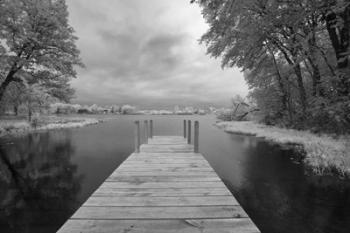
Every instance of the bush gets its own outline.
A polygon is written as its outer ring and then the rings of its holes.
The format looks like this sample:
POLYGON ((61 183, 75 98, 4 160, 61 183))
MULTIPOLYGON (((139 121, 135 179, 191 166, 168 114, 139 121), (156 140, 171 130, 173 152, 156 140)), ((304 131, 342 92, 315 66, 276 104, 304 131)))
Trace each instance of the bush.
POLYGON ((321 132, 341 134, 350 134, 350 100, 347 101, 331 103, 329 102, 320 101, 314 104, 312 108, 309 111, 308 125, 312 127, 312 131, 317 132, 321 132))

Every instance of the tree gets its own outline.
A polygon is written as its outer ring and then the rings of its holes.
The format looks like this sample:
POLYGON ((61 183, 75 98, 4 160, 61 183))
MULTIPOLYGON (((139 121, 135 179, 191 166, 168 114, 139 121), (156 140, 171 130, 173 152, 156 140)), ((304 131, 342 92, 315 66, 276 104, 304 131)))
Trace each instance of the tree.
POLYGON ((16 82, 20 83, 27 77, 32 77, 34 82, 39 82, 43 86, 55 86, 59 87, 51 94, 59 96, 64 99, 66 94, 71 94, 71 89, 69 89, 67 80, 71 77, 76 77, 75 65, 83 66, 79 55, 79 51, 75 44, 77 37, 74 36, 74 30, 68 23, 68 14, 67 7, 64 0, 1 0, 0 3, 0 72, 0 102, 3 98, 6 90, 11 83, 16 82), (61 91, 63 86, 66 91, 61 91))
POLYGON ((300 128, 306 127, 313 124, 318 128, 323 127, 320 121, 322 119, 328 123, 326 128, 341 131, 345 128, 350 129, 350 111, 349 107, 350 99, 350 71, 349 67, 350 33, 350 0, 297 0, 293 1, 283 0, 191 0, 202 6, 202 13, 209 26, 208 31, 202 36, 201 40, 207 47, 207 53, 215 58, 222 57, 222 67, 230 67, 235 66, 241 68, 250 87, 252 96, 258 104, 259 109, 274 123, 289 121, 287 125, 300 128))
POLYGON ((127 105, 124 105, 122 106, 120 112, 121 110, 121 113, 125 115, 126 114, 133 114, 135 112, 136 108, 136 107, 129 105, 125 104, 127 105))

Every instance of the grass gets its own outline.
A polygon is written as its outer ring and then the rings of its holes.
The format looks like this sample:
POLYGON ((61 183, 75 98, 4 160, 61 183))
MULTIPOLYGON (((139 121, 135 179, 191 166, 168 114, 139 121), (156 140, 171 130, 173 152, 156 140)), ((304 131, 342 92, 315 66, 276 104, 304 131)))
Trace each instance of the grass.
POLYGON ((49 116, 43 116, 35 120, 35 125, 23 119, 17 118, 0 118, 0 137, 7 136, 15 136, 17 135, 35 131, 68 128, 76 128, 99 123, 102 121, 97 119, 91 118, 71 117, 49 116))
POLYGON ((337 174, 344 177, 350 177, 350 136, 342 136, 338 138, 335 138, 328 135, 317 135, 307 131, 301 131, 264 125, 249 121, 244 121, 242 122, 221 122, 217 123, 218 127, 222 128, 227 132, 253 135, 264 138, 279 144, 291 144, 298 145, 302 147, 306 155, 304 163, 311 167, 314 172, 321 175, 330 174, 337 174))

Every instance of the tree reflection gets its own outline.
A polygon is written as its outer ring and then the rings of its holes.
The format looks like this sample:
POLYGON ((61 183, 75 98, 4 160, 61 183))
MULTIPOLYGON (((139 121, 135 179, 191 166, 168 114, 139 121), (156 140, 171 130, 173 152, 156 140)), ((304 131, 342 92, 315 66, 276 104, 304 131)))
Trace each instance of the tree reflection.
POLYGON ((339 179, 335 177, 315 176, 308 174, 302 164, 297 164, 290 161, 294 151, 283 150, 277 146, 270 145, 260 141, 256 146, 247 148, 246 155, 246 167, 244 177, 244 181, 238 188, 237 186, 232 188, 236 197, 243 207, 258 226, 262 232, 275 233, 343 233, 348 232, 350 225, 350 186, 349 181, 339 179))
POLYGON ((9 232, 49 232, 48 227, 53 230, 68 218, 79 204, 77 196, 81 188, 82 177, 77 175, 77 166, 72 163, 71 157, 74 152, 74 148, 71 141, 71 135, 69 131, 56 131, 50 132, 32 134, 20 139, 15 139, 15 143, 11 145, 0 146, 0 222, 2 231, 9 232))

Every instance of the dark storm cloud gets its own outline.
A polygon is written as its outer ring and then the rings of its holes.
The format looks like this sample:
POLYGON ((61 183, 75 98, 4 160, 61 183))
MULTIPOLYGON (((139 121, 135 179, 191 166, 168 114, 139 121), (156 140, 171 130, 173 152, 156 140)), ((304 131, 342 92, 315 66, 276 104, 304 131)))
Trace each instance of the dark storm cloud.
POLYGON ((187 0, 127 0, 103 0, 99 1, 87 0, 67 0, 70 12, 70 21, 79 38, 78 45, 87 68, 78 70, 79 78, 71 82, 77 90, 77 102, 106 104, 119 103, 128 103, 140 106, 172 106, 176 104, 196 104, 228 102, 229 98, 236 93, 245 94, 247 90, 241 74, 234 70, 221 70, 219 62, 212 59, 205 55, 205 48, 198 44, 198 39, 206 29, 199 9, 194 5, 190 5, 187 0))

